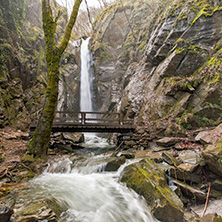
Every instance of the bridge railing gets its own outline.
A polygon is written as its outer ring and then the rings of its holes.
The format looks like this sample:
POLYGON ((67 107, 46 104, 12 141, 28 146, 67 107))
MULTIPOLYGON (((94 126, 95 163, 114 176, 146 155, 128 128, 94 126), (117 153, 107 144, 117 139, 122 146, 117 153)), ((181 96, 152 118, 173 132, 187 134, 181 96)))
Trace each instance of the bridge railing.
POLYGON ((112 125, 133 125, 133 121, 131 120, 127 120, 122 118, 120 113, 99 112, 80 112, 62 111, 56 111, 56 116, 55 116, 53 124, 59 124, 66 123, 82 125, 86 124, 91 125, 107 125, 105 124, 112 125))

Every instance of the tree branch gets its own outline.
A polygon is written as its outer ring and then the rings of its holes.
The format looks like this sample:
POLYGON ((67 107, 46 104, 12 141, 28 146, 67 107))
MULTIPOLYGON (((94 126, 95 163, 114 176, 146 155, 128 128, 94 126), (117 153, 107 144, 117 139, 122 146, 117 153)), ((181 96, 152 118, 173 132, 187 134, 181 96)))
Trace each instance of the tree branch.
POLYGON ((59 10, 55 19, 54 24, 54 34, 55 34, 57 26, 58 20, 61 14, 61 11, 59 10))
POLYGON ((73 8, 69 21, 69 22, 66 28, 65 33, 60 44, 59 44, 58 48, 60 56, 61 56, 64 51, 65 50, 67 46, 71 35, 72 29, 75 23, 78 13, 80 5, 82 1, 83 0, 76 0, 74 5, 73 8))
POLYGON ((50 0, 42 0, 42 14, 43 28, 45 37, 46 47, 46 59, 47 63, 50 63, 51 61, 51 56, 55 47, 54 33, 55 35, 54 28, 55 26, 52 13, 52 10, 50 6, 50 0))
POLYGON ((87 2, 87 0, 85 0, 85 2, 87 10, 89 22, 91 25, 92 27, 92 23, 90 13, 87 2))

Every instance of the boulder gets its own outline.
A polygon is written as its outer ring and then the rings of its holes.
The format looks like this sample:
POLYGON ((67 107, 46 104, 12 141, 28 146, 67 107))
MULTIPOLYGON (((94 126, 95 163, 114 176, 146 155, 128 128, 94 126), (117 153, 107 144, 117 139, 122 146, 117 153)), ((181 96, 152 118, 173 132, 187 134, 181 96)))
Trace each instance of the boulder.
POLYGON ((181 190, 184 195, 196 200, 200 202, 205 202, 206 198, 206 193, 202 191, 196 187, 192 186, 192 187, 189 185, 180 181, 176 180, 172 180, 173 183, 179 187, 180 187, 181 190))
POLYGON ((0 206, 0 220, 1 222, 5 222, 10 221, 10 218, 13 213, 13 210, 10 208, 6 206, 0 206))
POLYGON ((80 133, 73 133, 65 132, 67 133, 62 133, 63 138, 64 140, 68 140, 74 143, 80 143, 84 142, 84 134, 80 133))
POLYGON ((206 163, 211 171, 221 177, 222 177, 222 142, 221 140, 212 145, 208 145, 206 149, 201 154, 206 163))
POLYGON ((222 222, 222 218, 215 213, 210 213, 212 214, 208 214, 199 220, 201 221, 199 222, 222 222))
POLYGON ((156 141, 157 145, 165 147, 171 146, 175 144, 180 141, 178 138, 174 137, 165 137, 161 139, 156 141))
POLYGON ((104 169, 104 171, 117 171, 121 165, 125 163, 126 159, 126 157, 122 156, 123 157, 119 157, 115 158, 109 162, 107 164, 104 169))
POLYGON ((167 183, 166 177, 164 172, 156 163, 149 159, 145 159, 141 161, 128 166, 124 169, 121 181, 125 183, 130 188, 131 188, 144 197, 152 212, 155 217, 159 220, 165 222, 172 222, 183 221, 183 204, 179 198, 170 188, 167 183))
POLYGON ((37 201, 33 199, 32 201, 28 203, 23 205, 22 207, 18 207, 14 215, 15 221, 20 222, 34 222, 41 221, 56 222, 62 213, 68 209, 67 204, 60 201, 54 198, 49 198, 51 199, 39 199, 37 203, 37 201))
POLYGON ((183 163, 176 167, 172 167, 169 169, 171 177, 181 180, 185 182, 201 183, 200 169, 198 164, 193 165, 189 164, 185 164, 183 163))
POLYGON ((135 154, 133 152, 127 151, 121 151, 123 152, 119 152, 117 155, 118 157, 122 157, 123 156, 127 159, 134 159, 135 158, 135 154))
POLYGON ((213 130, 203 131, 198 134, 195 139, 196 141, 200 141, 201 143, 205 145, 206 144, 213 144, 219 140, 222 135, 222 124, 221 124, 214 129, 213 130))

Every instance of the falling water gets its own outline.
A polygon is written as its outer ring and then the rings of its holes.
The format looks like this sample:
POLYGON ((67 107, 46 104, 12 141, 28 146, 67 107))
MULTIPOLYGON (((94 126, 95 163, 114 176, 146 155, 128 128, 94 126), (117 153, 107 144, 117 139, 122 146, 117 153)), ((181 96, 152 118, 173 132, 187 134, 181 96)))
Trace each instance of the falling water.
POLYGON ((92 58, 91 53, 88 47, 89 47, 89 42, 90 38, 85 39, 87 40, 82 39, 81 50, 81 73, 80 92, 80 111, 84 111, 91 112, 93 111, 92 104, 92 94, 91 90, 92 84, 92 73, 90 72, 92 64, 92 58))

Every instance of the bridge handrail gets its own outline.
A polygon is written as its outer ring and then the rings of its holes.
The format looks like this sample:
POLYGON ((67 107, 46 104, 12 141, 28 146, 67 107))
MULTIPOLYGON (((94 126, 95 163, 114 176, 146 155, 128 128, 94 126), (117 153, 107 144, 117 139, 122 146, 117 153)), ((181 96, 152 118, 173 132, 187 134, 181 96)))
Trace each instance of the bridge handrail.
POLYGON ((115 115, 120 115, 120 113, 114 112, 86 112, 88 111, 84 112, 80 112, 66 111, 57 111, 54 113, 67 114, 79 114, 83 113, 90 114, 100 114, 115 115))
POLYGON ((81 112, 63 111, 56 111, 56 114, 76 114, 78 117, 56 117, 54 119, 55 124, 56 122, 57 124, 60 119, 60 122, 65 121, 64 123, 67 121, 80 121, 80 124, 85 124, 91 122, 89 123, 96 125, 98 122, 96 121, 99 121, 99 123, 103 122, 104 123, 109 122, 113 122, 114 124, 118 123, 120 125, 133 125, 133 124, 132 120, 122 119, 120 113, 114 112, 81 112), (87 113, 89 115, 93 115, 93 114, 102 116, 101 117, 100 119, 98 116, 95 116, 95 118, 91 116, 89 117, 87 117, 87 113), (115 115, 118 117, 116 118, 110 118, 108 117, 115 115))

